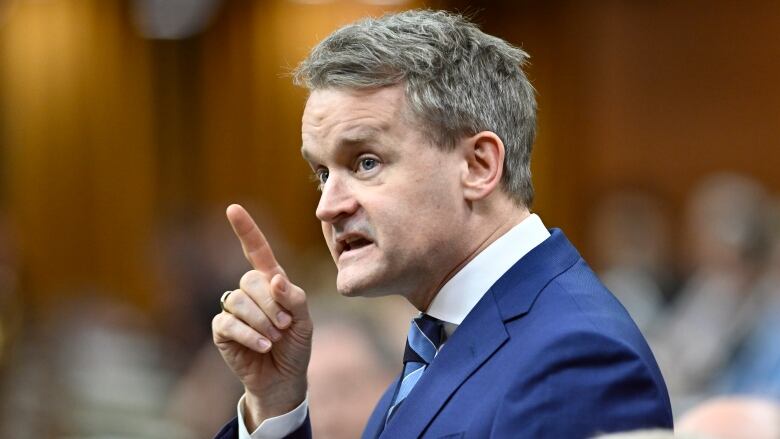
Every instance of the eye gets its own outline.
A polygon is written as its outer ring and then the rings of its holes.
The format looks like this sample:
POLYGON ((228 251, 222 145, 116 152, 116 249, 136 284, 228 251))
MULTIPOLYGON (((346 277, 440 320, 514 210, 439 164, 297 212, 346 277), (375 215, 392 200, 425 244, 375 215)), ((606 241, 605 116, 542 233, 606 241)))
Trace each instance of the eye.
POLYGON ((358 167, 358 171, 369 171, 375 168, 379 163, 377 159, 372 157, 364 157, 359 160, 358 167))
POLYGON ((321 189, 323 185, 327 182, 329 174, 329 170, 325 168, 321 168, 314 171, 313 180, 318 184, 319 188, 320 189, 321 189))
POLYGON ((326 183, 329 175, 329 171, 326 169, 320 169, 316 171, 316 175, 319 182, 322 184, 326 183))

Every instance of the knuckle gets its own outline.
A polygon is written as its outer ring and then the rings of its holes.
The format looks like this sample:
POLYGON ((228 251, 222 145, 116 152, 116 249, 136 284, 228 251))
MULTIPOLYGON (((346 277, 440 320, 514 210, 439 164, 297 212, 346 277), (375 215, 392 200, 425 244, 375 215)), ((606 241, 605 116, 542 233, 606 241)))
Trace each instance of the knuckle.
POLYGON ((215 344, 218 340, 219 336, 218 330, 217 317, 213 317, 215 318, 212 321, 212 338, 215 344))
POLYGON ((255 270, 250 270, 245 273, 241 278, 239 284, 241 288, 245 290, 250 289, 256 289, 263 276, 259 271, 255 270))
POLYGON ((250 326, 256 330, 260 332, 267 332, 272 325, 269 319, 264 313, 260 313, 260 315, 256 317, 250 326))
POLYGON ((253 343, 253 341, 260 335, 256 331, 248 327, 244 327, 237 331, 236 338, 240 343, 248 347, 250 347, 253 343))
POLYGON ((227 325, 229 320, 229 316, 227 312, 222 312, 214 316, 212 320, 212 326, 214 330, 223 330, 227 325))
POLYGON ((266 294, 261 297, 261 301, 260 305, 262 309, 266 312, 272 312, 278 308, 278 306, 276 302, 270 294, 266 294))
POLYGON ((228 297, 225 302, 228 309, 233 310, 241 307, 244 303, 244 291, 240 290, 234 290, 228 297))
POLYGON ((248 327, 244 327, 239 331, 239 335, 240 339, 244 340, 245 342, 253 339, 255 334, 257 332, 248 327))
POLYGON ((273 323, 267 318, 265 318, 264 320, 263 318, 263 323, 262 332, 265 334, 269 335, 275 332, 275 327, 273 323))
POLYGON ((222 327, 222 332, 226 338, 235 339, 239 335, 246 325, 234 316, 230 316, 230 318, 226 319, 222 327))
POLYGON ((215 342, 220 339, 225 339, 229 338, 230 319, 224 312, 216 315, 212 320, 212 334, 215 342))

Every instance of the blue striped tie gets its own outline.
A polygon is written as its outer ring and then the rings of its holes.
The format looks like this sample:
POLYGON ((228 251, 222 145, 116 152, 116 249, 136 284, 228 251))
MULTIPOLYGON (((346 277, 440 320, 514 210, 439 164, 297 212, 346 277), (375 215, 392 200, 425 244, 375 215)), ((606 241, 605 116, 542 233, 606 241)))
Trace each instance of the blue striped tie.
POLYGON ((386 422, 391 418, 397 408, 407 396, 418 381, 426 368, 434 359, 443 341, 442 332, 443 327, 440 321, 426 314, 422 314, 413 319, 411 323, 404 354, 404 362, 403 377, 398 387, 394 398, 387 415, 386 422))

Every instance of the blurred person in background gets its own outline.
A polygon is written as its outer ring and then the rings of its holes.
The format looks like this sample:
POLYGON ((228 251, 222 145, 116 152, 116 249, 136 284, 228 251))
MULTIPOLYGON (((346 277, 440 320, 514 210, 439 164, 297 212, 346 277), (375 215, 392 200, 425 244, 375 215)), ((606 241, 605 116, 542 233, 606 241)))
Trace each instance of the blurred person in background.
POLYGON ((739 342, 749 330, 759 311, 763 294, 756 294, 757 280, 765 264, 768 251, 767 224, 768 198, 762 187, 748 177, 732 174, 718 174, 705 179, 691 195, 687 211, 686 236, 688 240, 691 272, 688 278, 668 312, 648 333, 650 343, 662 369, 676 408, 684 408, 702 397, 713 380, 725 366, 739 342))
POLYGON ((141 437, 151 439, 174 439, 191 437, 190 432, 167 419, 163 411, 176 376, 167 368, 163 346, 148 315, 135 308, 110 298, 110 294, 103 292, 90 292, 85 288, 79 295, 64 294, 67 299, 56 307, 56 311, 26 328, 23 342, 16 350, 9 368, 5 385, 5 402, 0 413, 0 437, 17 439, 115 437, 141 437))
MULTIPOLYGON (((363 20, 341 28, 319 43, 297 70, 297 82, 311 89, 302 120, 303 154, 319 181, 321 194, 316 213, 337 268, 337 290, 346 296, 402 295, 422 313, 410 326, 403 372, 378 402, 363 433, 365 437, 467 436, 472 437, 588 437, 600 431, 673 426, 666 387, 646 342, 626 311, 597 278, 559 229, 547 230, 539 217, 529 211, 533 193, 529 168, 536 121, 535 92, 521 69, 528 55, 500 39, 485 34, 461 16, 444 12, 418 10, 363 20)), ((214 341, 226 362, 246 387, 234 418, 217 437, 310 437, 307 373, 314 327, 304 291, 289 278, 247 210, 232 204, 226 213, 254 270, 247 272, 220 300, 223 310, 212 322, 214 341)))
POLYGON ((208 438, 212 436, 215 429, 219 428, 224 422, 225 417, 235 411, 235 401, 241 394, 241 387, 230 372, 225 370, 224 363, 218 353, 214 352, 213 345, 204 343, 191 359, 187 367, 176 369, 177 373, 176 381, 171 388, 164 411, 168 419, 180 428, 189 432, 190 437, 208 438))
POLYGON ((751 395, 771 398, 780 401, 780 201, 775 200, 770 218, 771 234, 771 253, 765 270, 757 284, 756 292, 761 300, 761 306, 747 334, 740 342, 734 354, 725 368, 716 379, 710 391, 714 394, 730 394, 751 395))
POLYGON ((376 306, 372 303, 362 302, 358 307, 353 304, 345 306, 343 297, 334 297, 332 291, 324 291, 310 295, 309 305, 312 317, 318 324, 313 340, 311 358, 308 370, 309 388, 309 400, 319 414, 311 419, 313 436, 319 439, 342 439, 359 438, 376 402, 394 377, 403 345, 393 342, 403 339, 404 332, 392 333, 384 330, 378 313, 388 315, 395 311, 394 307, 376 306))
POLYGON ((0 418, 0 437, 29 438, 90 437, 113 437, 176 438, 209 437, 234 410, 241 389, 213 348, 208 331, 204 330, 217 308, 211 296, 214 288, 222 288, 247 267, 238 247, 229 237, 233 234, 225 222, 206 215, 189 214, 170 216, 160 228, 159 238, 150 250, 161 285, 156 296, 165 318, 157 318, 113 298, 117 294, 86 287, 75 293, 61 295, 64 299, 25 331, 25 343, 18 346, 8 367, 4 388, 4 402, 0 418))
POLYGON ((592 439, 775 439, 780 438, 780 402, 766 399, 738 397, 722 397, 705 401, 687 411, 676 423, 675 430, 645 430, 599 435, 592 439))
POLYGON ((673 284, 674 276, 671 268, 669 252, 670 248, 669 221, 658 199, 653 198, 650 194, 639 190, 621 190, 609 194, 596 205, 590 227, 590 239, 595 249, 595 265, 602 280, 626 308, 642 331, 646 332, 663 311, 669 291, 673 284))
POLYGON ((727 398, 718 398, 706 401, 686 412, 677 423, 676 431, 681 434, 704 439, 775 439, 780 438, 780 404, 776 401, 754 398, 742 398, 731 397, 727 398))

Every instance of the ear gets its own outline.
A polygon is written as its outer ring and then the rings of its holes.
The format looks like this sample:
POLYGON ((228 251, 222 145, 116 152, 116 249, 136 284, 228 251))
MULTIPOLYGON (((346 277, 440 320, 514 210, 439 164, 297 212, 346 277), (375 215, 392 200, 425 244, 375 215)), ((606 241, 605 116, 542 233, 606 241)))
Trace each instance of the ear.
POLYGON ((485 198, 495 191, 500 183, 503 171, 505 152, 504 144, 494 132, 484 131, 464 140, 462 145, 466 166, 462 178, 462 185, 465 198, 470 201, 477 201, 485 198))

